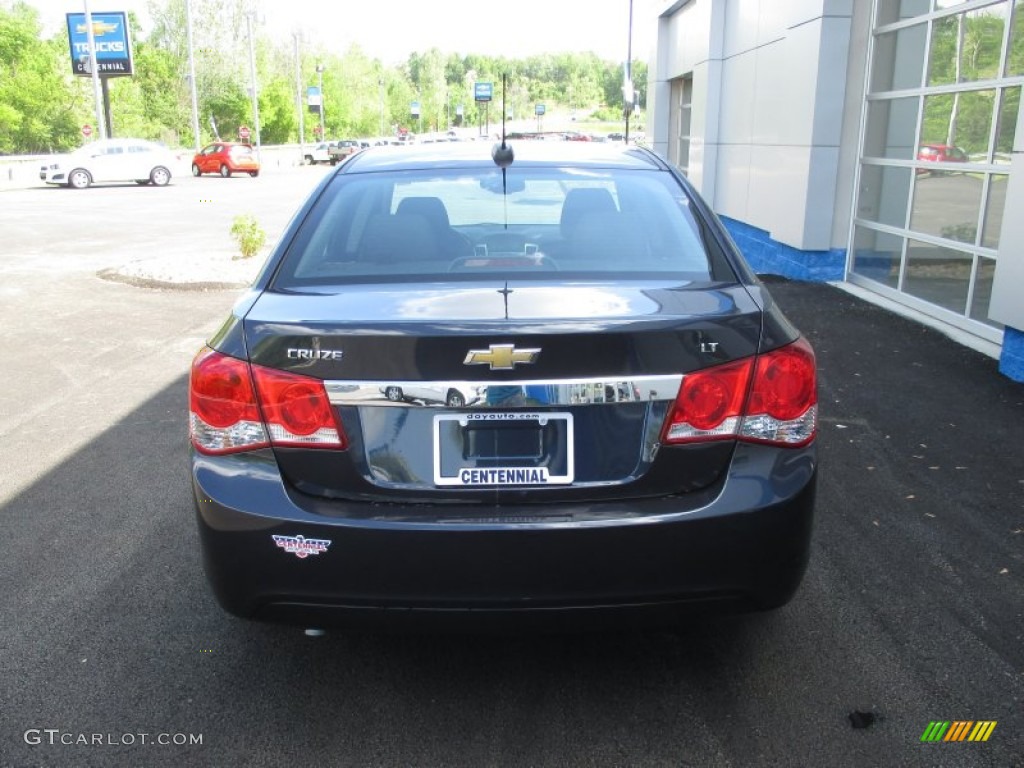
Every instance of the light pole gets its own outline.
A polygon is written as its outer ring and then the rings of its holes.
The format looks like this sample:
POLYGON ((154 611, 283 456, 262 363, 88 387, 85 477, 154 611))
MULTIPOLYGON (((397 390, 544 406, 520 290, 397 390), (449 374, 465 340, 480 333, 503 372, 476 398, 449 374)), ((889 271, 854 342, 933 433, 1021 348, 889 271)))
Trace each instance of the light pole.
POLYGON ((627 59, 625 69, 625 80, 623 88, 624 102, 624 116, 625 120, 624 143, 629 145, 629 122, 631 113, 633 108, 634 96, 631 67, 632 61, 632 38, 633 16, 633 0, 630 0, 629 7, 628 39, 627 44, 627 59))
POLYGON ((189 66, 189 75, 192 117, 192 125, 194 137, 195 152, 199 153, 201 146, 201 141, 199 125, 197 91, 193 42, 191 6, 191 0, 185 0, 187 39, 189 66))
POLYGON ((89 63, 93 90, 96 121, 100 139, 106 139, 108 135, 104 115, 100 78, 98 70, 93 22, 90 9, 89 0, 84 0, 84 13, 87 30, 87 38, 89 50, 89 63))
POLYGON ((294 43, 295 65, 296 91, 296 106, 298 113, 299 136, 300 150, 300 163, 304 163, 305 154, 304 143, 304 114, 302 96, 302 83, 299 44, 301 35, 298 31, 293 33, 294 43))
POLYGON ((249 43, 250 65, 251 73, 254 132, 255 130, 257 156, 259 159, 261 150, 260 125, 258 101, 258 91, 256 71, 256 64, 253 31, 253 23, 255 19, 255 11, 250 11, 245 14, 246 18, 249 43))
POLYGON ((320 141, 326 141, 324 107, 323 78, 323 73, 325 68, 322 63, 318 63, 316 69, 318 76, 318 84, 320 95, 319 113, 320 121, 320 141))

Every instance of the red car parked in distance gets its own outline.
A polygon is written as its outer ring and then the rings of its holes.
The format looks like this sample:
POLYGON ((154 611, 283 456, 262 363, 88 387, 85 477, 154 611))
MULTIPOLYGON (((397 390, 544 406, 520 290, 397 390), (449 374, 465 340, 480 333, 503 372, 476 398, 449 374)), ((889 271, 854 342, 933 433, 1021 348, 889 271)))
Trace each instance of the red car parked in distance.
POLYGON ((962 149, 955 146, 943 144, 922 144, 918 153, 918 160, 933 162, 969 162, 968 154, 962 149))
POLYGON ((194 156, 192 164, 192 174, 197 177, 205 173, 218 173, 223 177, 228 177, 234 173, 246 173, 253 177, 258 177, 260 170, 260 165, 251 145, 227 142, 215 142, 205 147, 194 156))

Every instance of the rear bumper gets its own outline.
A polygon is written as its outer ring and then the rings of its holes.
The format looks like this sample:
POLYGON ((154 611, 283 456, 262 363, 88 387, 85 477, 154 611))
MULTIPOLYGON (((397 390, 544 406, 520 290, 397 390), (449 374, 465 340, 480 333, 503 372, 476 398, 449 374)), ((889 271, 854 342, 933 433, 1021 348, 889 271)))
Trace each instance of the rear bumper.
POLYGON ((578 629, 650 618, 660 622, 696 610, 754 610, 781 606, 793 596, 806 569, 814 508, 816 460, 813 446, 797 450, 738 444, 726 478, 708 494, 597 503, 459 509, 459 518, 441 517, 431 505, 397 507, 316 500, 298 495, 284 485, 270 451, 225 457, 193 456, 193 487, 206 571, 217 599, 227 611, 243 617, 317 626, 351 626, 368 628, 501 627, 539 626, 560 629, 578 629))

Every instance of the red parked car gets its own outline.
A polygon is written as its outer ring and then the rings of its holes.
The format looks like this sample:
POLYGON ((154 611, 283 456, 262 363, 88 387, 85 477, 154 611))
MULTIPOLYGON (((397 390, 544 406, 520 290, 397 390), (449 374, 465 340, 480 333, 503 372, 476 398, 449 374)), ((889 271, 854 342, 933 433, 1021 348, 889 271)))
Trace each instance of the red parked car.
POLYGON ((251 145, 226 142, 215 142, 205 147, 193 157, 192 174, 197 177, 205 173, 218 173, 223 177, 228 177, 234 173, 246 173, 253 177, 258 177, 260 170, 260 165, 251 145))
POLYGON ((967 153, 962 149, 956 146, 941 144, 922 144, 919 150, 918 160, 933 162, 968 162, 969 159, 967 153))

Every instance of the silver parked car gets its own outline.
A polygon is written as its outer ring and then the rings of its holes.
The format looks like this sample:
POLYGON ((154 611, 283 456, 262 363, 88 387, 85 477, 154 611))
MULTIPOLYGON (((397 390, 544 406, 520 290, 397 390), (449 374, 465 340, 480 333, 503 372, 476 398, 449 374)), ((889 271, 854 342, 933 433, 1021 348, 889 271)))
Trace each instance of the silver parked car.
POLYGON ((70 153, 51 157, 40 169, 40 178, 48 184, 63 185, 78 189, 84 189, 95 183, 112 182, 134 182, 140 185, 166 186, 172 177, 171 169, 175 160, 173 154, 163 145, 141 139, 115 138, 92 142, 70 153))

